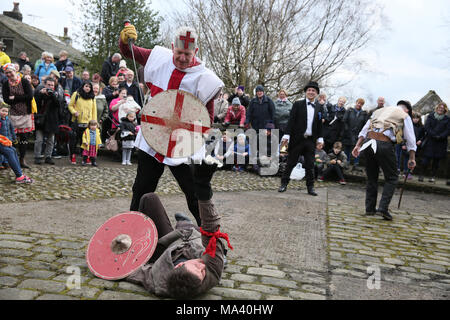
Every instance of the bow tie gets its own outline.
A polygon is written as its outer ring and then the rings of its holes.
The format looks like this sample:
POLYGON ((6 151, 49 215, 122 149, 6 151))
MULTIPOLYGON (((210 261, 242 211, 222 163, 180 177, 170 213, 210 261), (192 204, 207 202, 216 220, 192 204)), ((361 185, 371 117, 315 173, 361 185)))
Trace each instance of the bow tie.
POLYGON ((308 105, 312 105, 310 106, 315 107, 315 105, 313 103, 309 102, 308 101, 308 105))

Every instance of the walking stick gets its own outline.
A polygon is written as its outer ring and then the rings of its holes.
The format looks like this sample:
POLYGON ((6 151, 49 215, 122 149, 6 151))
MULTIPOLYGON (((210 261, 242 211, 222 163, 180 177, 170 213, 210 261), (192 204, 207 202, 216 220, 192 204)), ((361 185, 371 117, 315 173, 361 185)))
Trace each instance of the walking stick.
MULTIPOLYGON (((132 54, 132 58, 134 65, 134 69, 136 77, 138 83, 139 93, 142 103, 143 105, 144 103, 144 99, 142 93, 142 91, 139 85, 140 84, 138 71, 137 70, 135 58, 133 48, 133 44, 134 40, 130 38, 128 40, 128 44, 131 52, 132 54)), ((126 26, 130 25, 130 21, 125 19, 124 24, 126 26)))
POLYGON ((401 188, 399 200, 398 205, 398 210, 400 207, 401 202, 404 189, 405 186, 407 181, 407 177, 408 177, 410 173, 410 169, 408 169, 406 174, 405 177, 403 184, 401 188))

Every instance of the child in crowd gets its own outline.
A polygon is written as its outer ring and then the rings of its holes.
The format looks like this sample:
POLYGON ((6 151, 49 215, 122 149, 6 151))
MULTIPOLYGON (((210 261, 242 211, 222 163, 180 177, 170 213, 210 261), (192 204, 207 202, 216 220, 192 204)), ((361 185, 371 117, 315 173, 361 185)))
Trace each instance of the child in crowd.
POLYGON ((140 112, 141 108, 138 103, 134 100, 133 96, 127 93, 127 95, 126 99, 124 103, 120 105, 118 115, 119 122, 121 119, 125 118, 129 112, 133 112, 136 115, 140 112))
POLYGON ((233 150, 234 160, 234 166, 232 170, 234 171, 238 171, 240 172, 244 170, 245 165, 249 163, 250 151, 250 146, 248 142, 244 133, 242 133, 237 136, 237 142, 234 146, 234 152, 233 150))
POLYGON ((102 143, 100 135, 100 132, 98 128, 98 124, 96 120, 90 120, 86 129, 83 134, 82 139, 82 143, 81 147, 83 150, 82 154, 83 158, 82 163, 83 166, 87 164, 88 157, 90 159, 92 166, 98 167, 96 162, 97 152, 99 147, 102 143))
MULTIPOLYGON (((16 136, 15 132, 14 127, 8 116, 9 112, 9 107, 8 105, 1 102, 0 109, 0 134, 7 138, 11 141, 16 141, 16 136)), ((0 170, 9 168, 8 161, 3 155, 0 155, 0 170)))
POLYGON ((120 128, 120 136, 122 140, 122 165, 131 165, 131 159, 132 151, 134 147, 134 143, 136 136, 136 115, 134 111, 129 111, 126 116, 121 119, 120 128))
POLYGON ((332 172, 336 173, 339 179, 339 183, 342 185, 346 184, 343 174, 343 170, 346 165, 347 159, 346 155, 342 150, 342 143, 338 141, 333 144, 332 152, 328 154, 327 169, 322 173, 324 174, 317 179, 322 182, 323 180, 329 176, 332 172))
POLYGON ((240 98, 236 97, 232 100, 232 104, 228 109, 224 122, 224 126, 227 126, 231 124, 235 125, 239 125, 239 127, 244 127, 245 122, 246 118, 246 111, 245 107, 241 105, 240 98))
POLYGON ((217 167, 224 170, 231 168, 234 161, 231 157, 234 149, 234 143, 228 132, 224 131, 222 134, 222 139, 216 144, 214 148, 214 152, 212 156, 215 160, 220 161, 222 166, 217 167))
POLYGON ((8 117, 9 109, 8 105, 2 105, 0 109, 0 157, 3 163, 2 164, 3 168, 11 167, 16 176, 16 183, 20 184, 24 183, 28 184, 33 183, 32 179, 23 174, 17 154, 16 150, 12 145, 12 140, 16 140, 16 138, 13 125, 11 123, 8 117))
POLYGON ((323 172, 325 165, 328 161, 328 156, 324 150, 323 151, 324 144, 319 142, 316 144, 315 157, 315 163, 314 168, 315 178, 321 177, 323 174, 323 172))

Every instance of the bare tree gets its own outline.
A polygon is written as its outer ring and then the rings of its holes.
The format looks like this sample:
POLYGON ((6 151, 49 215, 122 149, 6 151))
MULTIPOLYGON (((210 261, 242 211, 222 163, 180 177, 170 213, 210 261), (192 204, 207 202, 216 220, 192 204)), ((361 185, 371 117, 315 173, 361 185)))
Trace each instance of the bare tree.
POLYGON ((359 49, 366 47, 382 27, 383 9, 376 1, 362 0, 349 1, 343 0, 211 0, 207 1, 197 0, 185 0, 186 9, 174 15, 178 24, 190 24, 198 30, 200 41, 200 56, 222 79, 228 88, 233 88, 238 85, 244 85, 248 88, 253 88, 258 84, 264 85, 272 94, 281 88, 287 89, 290 96, 297 97, 303 93, 302 87, 310 80, 317 80, 323 86, 340 67, 351 62, 356 71, 363 66, 361 61, 354 58, 359 49))

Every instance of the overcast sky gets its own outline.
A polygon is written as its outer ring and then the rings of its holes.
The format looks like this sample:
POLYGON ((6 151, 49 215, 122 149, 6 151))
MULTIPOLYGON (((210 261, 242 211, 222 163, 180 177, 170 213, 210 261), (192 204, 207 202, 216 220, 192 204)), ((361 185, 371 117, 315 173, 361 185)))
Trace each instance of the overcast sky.
MULTIPOLYGON (((369 48, 359 53, 369 64, 366 72, 355 75, 350 68, 343 70, 343 74, 356 78, 350 85, 337 91, 334 95, 346 95, 356 97, 362 97, 369 101, 374 101, 380 95, 385 97, 388 102, 392 104, 401 99, 408 99, 414 104, 430 90, 435 90, 444 101, 450 103, 450 53, 446 53, 444 49, 449 46, 450 40, 450 1, 446 0, 376 0, 385 5, 385 13, 390 22, 390 29, 384 35, 384 39, 374 44, 369 48)), ((23 22, 57 35, 63 35, 63 27, 69 27, 69 36, 73 36, 74 27, 71 18, 76 11, 72 9, 69 0, 14 0, 20 3, 20 10, 24 16, 23 22)), ((152 7, 163 15, 177 3, 173 0, 152 0, 152 7)), ((10 11, 13 7, 13 0, 2 0, 0 4, 0 11, 10 11)))

